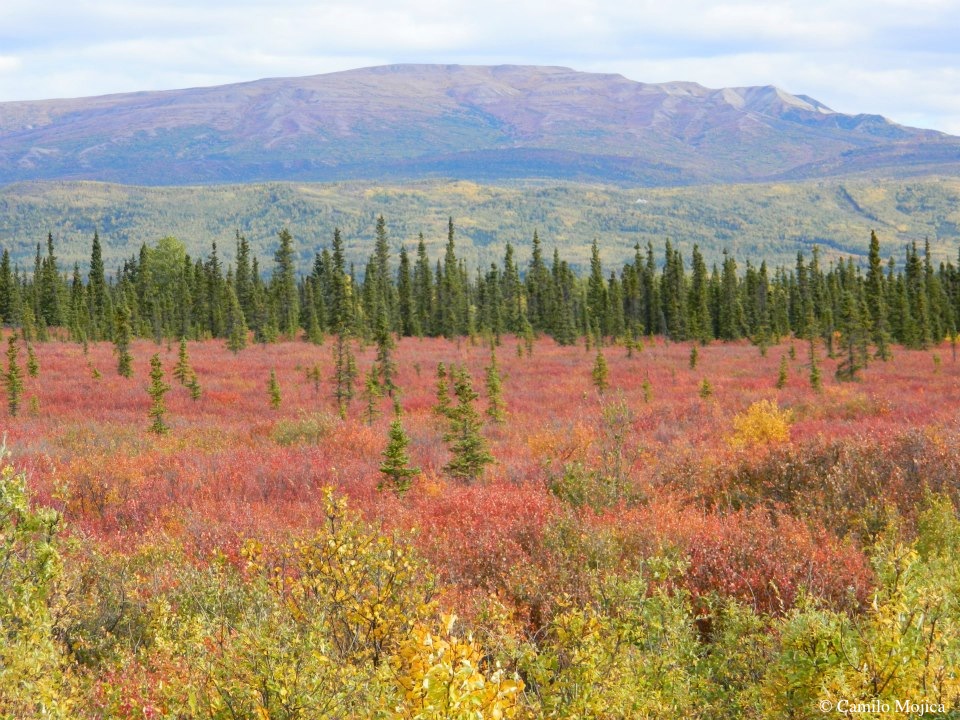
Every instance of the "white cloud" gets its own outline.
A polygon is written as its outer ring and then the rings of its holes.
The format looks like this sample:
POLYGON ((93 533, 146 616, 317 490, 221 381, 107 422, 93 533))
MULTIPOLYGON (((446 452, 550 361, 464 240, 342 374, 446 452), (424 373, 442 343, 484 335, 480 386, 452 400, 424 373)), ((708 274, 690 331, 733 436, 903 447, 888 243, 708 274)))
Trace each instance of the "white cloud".
POLYGON ((531 0, 314 0, 155 0, 149 3, 120 0, 4 0, 0 5, 0 45, 8 55, 0 56, 0 101, 236 82, 270 76, 305 75, 389 62, 504 63, 548 64, 619 73, 641 81, 690 80, 709 86, 776 84, 792 92, 809 94, 843 112, 878 112, 898 121, 956 131, 960 125, 960 99, 956 99, 960 67, 954 34, 960 23, 960 4, 952 0, 642 0, 612 3, 607 0, 557 0, 548 7, 531 0))

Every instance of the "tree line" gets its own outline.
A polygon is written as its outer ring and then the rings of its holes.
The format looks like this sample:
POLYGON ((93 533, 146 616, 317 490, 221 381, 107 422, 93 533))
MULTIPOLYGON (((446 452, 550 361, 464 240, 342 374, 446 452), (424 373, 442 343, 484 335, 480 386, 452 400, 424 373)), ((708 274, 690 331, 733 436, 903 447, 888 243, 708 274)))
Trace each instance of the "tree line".
POLYGON ((377 222, 374 248, 361 274, 346 258, 340 230, 335 231, 330 246, 317 251, 309 274, 297 274, 294 240, 288 229, 281 230, 272 268, 265 272, 244 237, 237 232, 235 262, 225 268, 215 243, 206 258, 191 259, 180 240, 164 238, 125 261, 111 278, 105 272, 99 236, 94 235, 86 278, 76 263, 69 274, 59 268, 52 236, 48 236, 45 255, 39 242, 32 274, 12 267, 7 249, 0 260, 0 320, 21 329, 27 339, 45 340, 51 328, 65 328, 76 341, 118 340, 128 336, 199 339, 224 337, 235 351, 245 346, 251 332, 258 343, 302 336, 319 344, 327 334, 375 339, 384 335, 457 337, 478 334, 548 335, 565 345, 585 336, 633 341, 647 335, 704 342, 748 338, 763 346, 789 334, 804 338, 822 337, 830 354, 839 349, 865 364, 868 345, 885 358, 891 342, 918 349, 956 336, 960 307, 960 269, 950 261, 933 266, 928 242, 922 254, 915 243, 907 246, 902 264, 881 258, 877 236, 871 232, 868 261, 863 268, 851 258, 823 265, 816 246, 809 257, 799 252, 795 266, 772 268, 746 260, 743 271, 730 253, 710 268, 696 245, 687 262, 668 239, 659 263, 652 245, 636 246, 634 258, 617 271, 604 268, 594 239, 589 272, 579 275, 555 248, 550 262, 535 231, 529 262, 521 268, 509 243, 501 262, 471 272, 457 252, 453 220, 449 221, 443 257, 429 258, 422 235, 412 252, 402 245, 395 262, 383 216, 377 222))

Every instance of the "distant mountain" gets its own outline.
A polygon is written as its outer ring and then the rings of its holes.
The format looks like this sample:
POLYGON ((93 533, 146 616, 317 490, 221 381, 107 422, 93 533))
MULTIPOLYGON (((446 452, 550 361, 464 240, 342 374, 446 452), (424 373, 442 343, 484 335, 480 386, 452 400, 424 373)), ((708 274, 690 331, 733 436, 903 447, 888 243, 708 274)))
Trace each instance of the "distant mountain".
POLYGON ((656 186, 810 178, 870 172, 896 176, 960 171, 960 138, 899 125, 877 115, 840 115, 810 97, 790 94, 771 86, 711 90, 694 83, 643 84, 617 75, 584 73, 558 67, 395 65, 292 79, 273 79, 216 87, 59 100, 0 103, 0 183, 41 179, 86 179, 148 185, 168 185, 276 180, 409 179, 443 176, 485 181, 530 178, 584 180, 656 186))

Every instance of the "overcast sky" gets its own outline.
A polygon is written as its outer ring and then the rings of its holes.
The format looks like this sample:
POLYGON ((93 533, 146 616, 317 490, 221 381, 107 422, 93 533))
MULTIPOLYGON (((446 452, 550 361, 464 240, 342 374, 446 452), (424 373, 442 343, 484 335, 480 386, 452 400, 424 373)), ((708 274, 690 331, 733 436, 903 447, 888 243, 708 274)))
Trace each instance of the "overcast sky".
POLYGON ((210 85, 272 77, 307 75, 387 63, 541 64, 617 73, 645 83, 687 79, 711 87, 775 84, 791 92, 810 95, 838 111, 880 113, 900 123, 960 133, 960 3, 956 0, 732 0, 724 3, 695 0, 554 0, 550 3, 521 0, 201 0, 0 0, 0 100, 21 100, 210 85))

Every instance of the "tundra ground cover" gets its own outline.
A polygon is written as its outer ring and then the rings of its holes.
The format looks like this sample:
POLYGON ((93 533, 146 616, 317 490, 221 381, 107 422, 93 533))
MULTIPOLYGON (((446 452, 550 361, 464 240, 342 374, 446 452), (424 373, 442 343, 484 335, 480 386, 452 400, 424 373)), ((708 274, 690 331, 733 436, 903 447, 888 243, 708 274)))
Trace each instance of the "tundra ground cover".
MULTIPOLYGON (((480 396, 491 350, 485 342, 403 339, 396 348, 396 382, 411 463, 421 469, 406 495, 376 489, 393 412, 391 399, 379 398, 372 418, 358 392, 341 420, 333 393, 332 349, 303 342, 256 345, 234 354, 217 341, 187 343, 189 362, 203 390, 197 400, 172 376, 179 348, 135 340, 132 378, 118 377, 112 344, 36 343, 39 376, 26 378, 22 413, 2 421, 14 468, 25 472, 35 505, 62 512, 64 579, 43 597, 64 680, 48 696, 98 698, 85 712, 100 717, 342 717, 467 717, 471 707, 490 716, 605 717, 804 717, 819 692, 870 698, 908 689, 919 699, 957 703, 960 614, 944 593, 960 574, 946 550, 960 537, 955 518, 960 472, 960 365, 945 347, 926 352, 897 349, 893 361, 871 363, 857 383, 834 382, 834 360, 823 359, 824 390, 810 389, 804 344, 784 342, 761 353, 746 343, 702 345, 692 369, 690 343, 645 342, 643 349, 604 346, 609 387, 599 395, 591 378, 597 350, 537 341, 529 354, 510 336, 496 349, 507 419, 482 430, 495 461, 475 483, 447 476, 446 419, 436 414, 436 363, 466 367, 480 396), (158 351, 168 381, 166 435, 150 434, 149 358, 158 351), (812 636, 822 647, 858 636, 862 658, 848 662, 801 658, 799 649, 812 636), (464 701, 463 714, 439 714, 437 700, 418 694, 427 675, 464 701), (912 654, 922 647, 927 663, 896 671, 870 665, 880 652, 912 654), (190 690, 183 705, 162 688, 179 685, 190 690), (787 689, 766 671, 771 664, 791 678, 787 689), (897 603, 919 614, 899 627, 897 603), (276 408, 267 385, 274 372, 281 402, 276 408), (776 388, 782 357, 787 357, 787 383, 776 388), (650 664, 653 652, 665 652, 665 665, 650 664)), ((355 348, 360 379, 375 361, 376 347, 355 348)))

